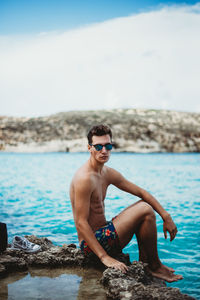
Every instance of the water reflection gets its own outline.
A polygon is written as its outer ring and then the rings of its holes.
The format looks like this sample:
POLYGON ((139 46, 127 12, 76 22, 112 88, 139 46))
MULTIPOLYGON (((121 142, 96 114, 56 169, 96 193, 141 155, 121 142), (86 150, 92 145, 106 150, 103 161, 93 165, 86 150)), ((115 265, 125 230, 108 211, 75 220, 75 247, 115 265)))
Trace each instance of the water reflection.
POLYGON ((106 294, 104 288, 100 283, 100 279, 102 275, 102 271, 92 269, 64 268, 60 268, 56 269, 31 269, 27 272, 14 273, 0 280, 0 299, 3 300, 29 300, 36 299, 47 300, 56 299, 83 300, 89 299, 106 300, 106 294))

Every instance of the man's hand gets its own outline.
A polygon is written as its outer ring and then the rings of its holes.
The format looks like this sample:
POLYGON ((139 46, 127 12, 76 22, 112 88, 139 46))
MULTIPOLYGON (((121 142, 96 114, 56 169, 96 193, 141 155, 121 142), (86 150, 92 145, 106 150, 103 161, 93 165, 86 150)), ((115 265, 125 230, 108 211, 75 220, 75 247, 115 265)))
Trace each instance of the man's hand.
POLYGON ((120 270, 124 273, 126 273, 126 272, 128 269, 128 267, 123 263, 113 258, 108 255, 104 256, 101 259, 101 261, 105 266, 113 268, 120 270))
POLYGON ((167 239, 167 231, 169 232, 170 236, 170 241, 172 241, 175 237, 178 231, 177 228, 170 215, 168 214, 165 218, 163 222, 163 228, 165 239, 167 239))

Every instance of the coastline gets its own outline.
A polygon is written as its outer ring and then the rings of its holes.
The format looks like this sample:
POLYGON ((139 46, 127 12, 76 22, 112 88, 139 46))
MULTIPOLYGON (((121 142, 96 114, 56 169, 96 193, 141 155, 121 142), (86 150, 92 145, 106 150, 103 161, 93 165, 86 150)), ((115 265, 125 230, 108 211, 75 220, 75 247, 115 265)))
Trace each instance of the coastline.
POLYGON ((87 152, 87 142, 86 135, 89 128, 95 124, 104 123, 108 124, 112 128, 113 134, 113 141, 115 144, 114 152, 151 153, 162 153, 171 152, 175 153, 196 152, 200 152, 200 113, 191 113, 161 110, 127 109, 112 109, 114 110, 84 111, 65 112, 45 117, 32 118, 0 117, 0 151, 3 152, 39 153, 52 152, 87 152))

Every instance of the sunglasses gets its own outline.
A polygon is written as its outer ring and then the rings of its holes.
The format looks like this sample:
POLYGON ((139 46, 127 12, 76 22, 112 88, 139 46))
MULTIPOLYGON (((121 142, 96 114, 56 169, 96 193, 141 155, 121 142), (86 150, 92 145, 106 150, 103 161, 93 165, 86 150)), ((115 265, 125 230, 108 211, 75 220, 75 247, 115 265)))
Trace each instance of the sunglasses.
POLYGON ((93 147, 97 150, 95 151, 100 151, 104 148, 103 147, 105 147, 105 149, 109 151, 112 150, 113 144, 109 143, 108 143, 104 145, 100 144, 94 144, 96 145, 90 144, 90 146, 95 146, 93 147))

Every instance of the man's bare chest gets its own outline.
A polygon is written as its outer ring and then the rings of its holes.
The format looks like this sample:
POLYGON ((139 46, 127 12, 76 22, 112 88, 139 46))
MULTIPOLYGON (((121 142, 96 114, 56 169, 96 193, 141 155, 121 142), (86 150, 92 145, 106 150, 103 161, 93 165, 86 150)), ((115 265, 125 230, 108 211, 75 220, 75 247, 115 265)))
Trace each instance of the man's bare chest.
POLYGON ((100 206, 104 206, 104 200, 106 196, 108 185, 105 181, 101 180, 100 180, 96 182, 95 187, 95 188, 92 193, 91 198, 91 205, 100 206))

